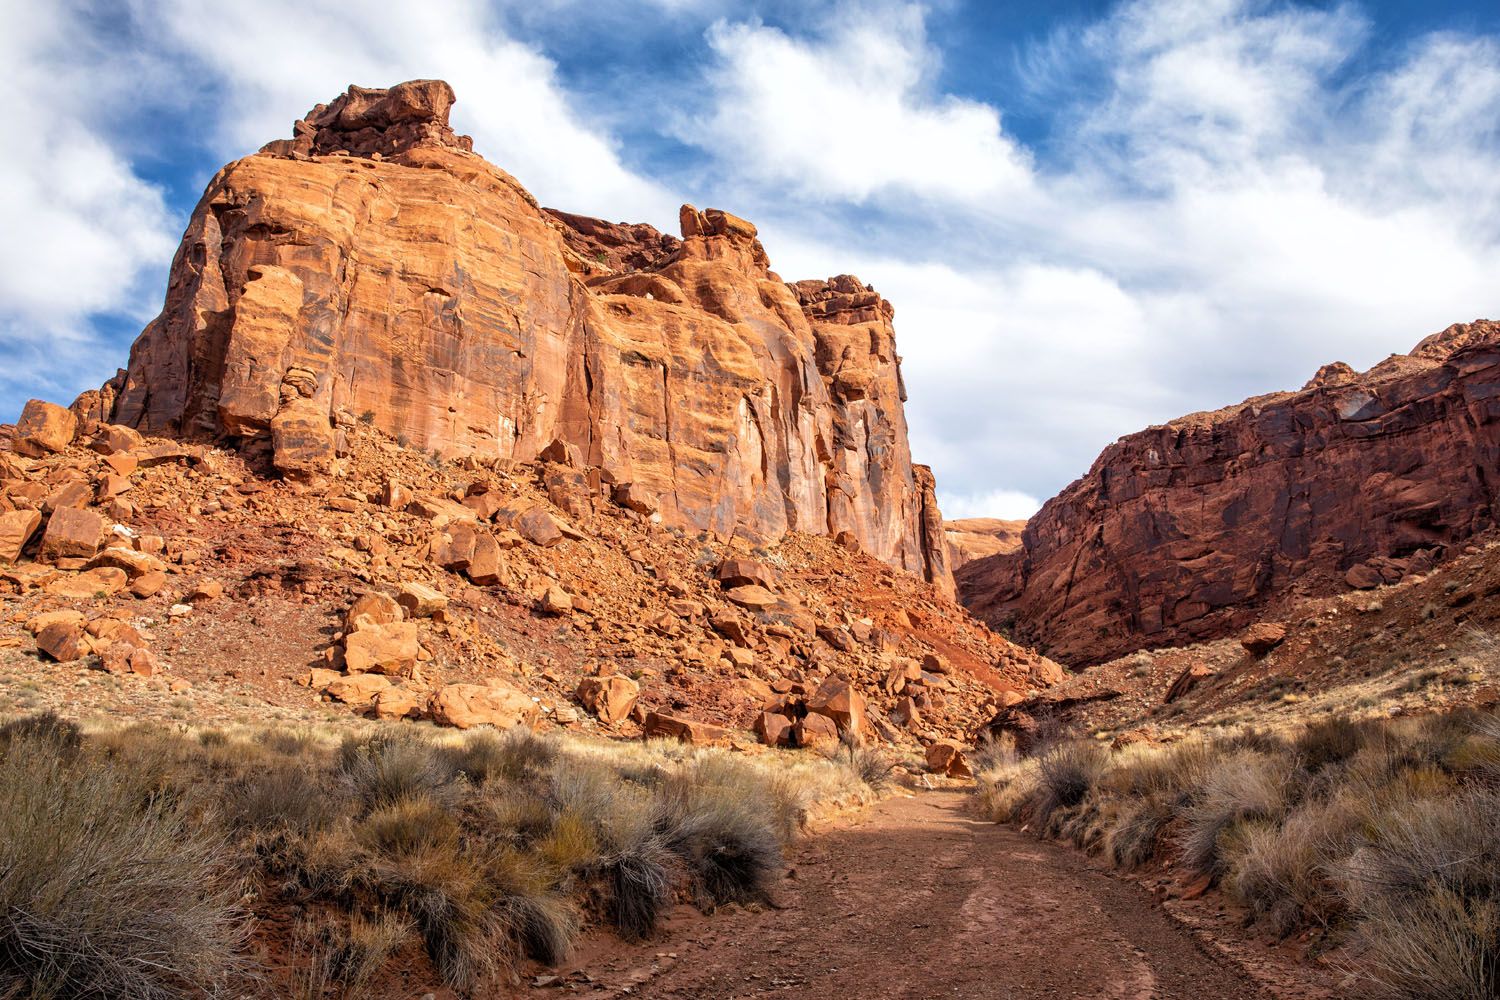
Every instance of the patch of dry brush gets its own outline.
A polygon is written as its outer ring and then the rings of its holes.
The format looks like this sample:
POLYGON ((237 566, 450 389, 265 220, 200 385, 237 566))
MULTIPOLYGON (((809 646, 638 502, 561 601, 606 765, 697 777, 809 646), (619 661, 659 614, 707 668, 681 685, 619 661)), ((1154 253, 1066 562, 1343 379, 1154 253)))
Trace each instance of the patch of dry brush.
POLYGON ((257 978, 276 996, 363 996, 389 960, 430 961, 436 979, 464 994, 512 979, 524 957, 551 964, 565 959, 585 919, 611 922, 626 938, 649 936, 665 909, 681 897, 704 907, 767 901, 787 840, 797 832, 809 802, 864 794, 855 771, 826 760, 755 759, 670 745, 613 746, 570 743, 520 730, 441 741, 391 728, 336 745, 303 735, 202 733, 195 739, 142 728, 84 738, 68 723, 42 716, 0 728, 0 996, 36 999, 94 995, 172 998, 250 990, 257 978), (269 968, 247 959, 258 918, 297 927, 269 968))
POLYGON ((996 822, 1020 823, 1042 836, 1066 839, 1126 870, 1170 857, 1194 876, 1211 880, 1248 908, 1254 919, 1281 936, 1314 928, 1328 945, 1349 942, 1351 968, 1381 995, 1402 1000, 1476 1000, 1500 995, 1500 722, 1493 715, 1459 714, 1359 723, 1330 717, 1287 739, 1255 730, 1162 746, 1134 745, 1110 753, 1092 741, 1059 742, 1026 760, 993 751, 980 761, 978 807, 996 822))

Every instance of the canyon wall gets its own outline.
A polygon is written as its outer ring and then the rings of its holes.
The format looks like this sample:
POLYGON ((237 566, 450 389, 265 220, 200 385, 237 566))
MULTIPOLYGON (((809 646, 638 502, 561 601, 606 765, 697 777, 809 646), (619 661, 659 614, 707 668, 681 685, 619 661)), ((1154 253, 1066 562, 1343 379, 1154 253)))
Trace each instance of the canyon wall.
POLYGON ((911 464, 890 304, 851 276, 786 284, 773 271, 753 225, 724 212, 682 207, 680 240, 643 225, 621 225, 541 208, 514 178, 485 161, 447 124, 454 92, 442 81, 413 81, 384 91, 355 88, 297 122, 293 134, 219 170, 197 205, 173 263, 164 308, 133 345, 127 371, 80 401, 79 411, 155 434, 226 441, 292 477, 338 476, 346 430, 358 420, 445 458, 532 460, 558 440, 611 480, 636 484, 658 495, 663 520, 679 526, 767 541, 792 530, 837 535, 951 593, 952 581, 929 473, 911 464))
POLYGON ((1024 529, 1022 550, 971 561, 958 571, 961 599, 975 614, 1072 667, 1092 664, 1143 648, 1178 645, 1228 635, 1294 597, 1373 587, 1423 572, 1474 534, 1494 526, 1500 475, 1500 323, 1457 324, 1360 375, 1344 364, 1326 365, 1302 390, 1259 397, 1216 412, 1195 414, 1121 438, 1102 453, 1086 475, 1047 503, 1024 529))

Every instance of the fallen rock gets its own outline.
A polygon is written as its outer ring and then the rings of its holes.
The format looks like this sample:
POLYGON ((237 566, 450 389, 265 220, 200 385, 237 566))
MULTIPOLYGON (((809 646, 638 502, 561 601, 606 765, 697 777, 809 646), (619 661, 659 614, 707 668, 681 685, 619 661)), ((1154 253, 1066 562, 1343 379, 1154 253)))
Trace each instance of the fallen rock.
POLYGON ((415 668, 420 651, 418 627, 415 622, 390 622, 382 624, 363 624, 359 630, 346 636, 344 648, 345 667, 349 674, 376 673, 391 676, 409 677, 415 668))
POLYGON ((757 717, 753 729, 764 745, 775 747, 787 747, 793 744, 794 722, 782 713, 762 712, 757 717))
POLYGON ((61 575, 45 584, 43 589, 49 594, 67 599, 84 600, 108 597, 124 589, 129 582, 125 571, 112 567, 101 567, 73 575, 61 575))
POLYGON ((81 658, 92 651, 82 624, 65 621, 55 621, 40 630, 36 636, 37 648, 53 660, 59 662, 71 662, 81 658))
POLYGON ((620 675, 612 675, 605 677, 587 677, 581 680, 576 691, 576 697, 585 708, 597 716, 600 721, 608 725, 616 724, 627 719, 638 701, 640 686, 634 679, 620 675))
POLYGON ((101 516, 92 511, 66 507, 54 510, 44 531, 41 548, 41 557, 48 561, 70 558, 92 559, 96 554, 106 526, 101 516))
POLYGON ((41 514, 35 510, 15 510, 0 514, 0 564, 10 564, 19 560, 22 556, 26 546, 35 535, 41 524, 41 514))
POLYGON ((809 713, 825 716, 834 722, 840 732, 847 732, 859 735, 865 731, 865 699, 848 681, 835 676, 824 681, 806 704, 809 713))
POLYGON ((402 583, 396 600, 409 619, 428 618, 448 607, 448 599, 445 595, 433 588, 417 582, 409 581, 402 583))
POLYGON ((74 439, 77 429, 77 417, 71 410, 42 400, 32 399, 26 403, 13 432, 13 446, 17 453, 32 457, 40 457, 65 450, 74 439))
POLYGON ((1241 639, 1241 646, 1254 656, 1262 656, 1269 652, 1284 641, 1287 631, 1284 624, 1270 622, 1260 622, 1247 629, 1241 639))
POLYGON ((509 728, 519 725, 533 726, 539 714, 537 703, 529 696, 512 688, 496 685, 485 685, 457 683, 445 686, 432 695, 428 710, 436 723, 466 729, 481 725, 489 725, 498 728, 509 728))
POLYGON ((928 746, 925 756, 928 772, 956 778, 968 778, 973 776, 963 745, 952 739, 941 739, 928 746))
POLYGON ((554 585, 548 587, 540 600, 539 605, 543 613, 554 616, 568 614, 574 610, 574 602, 571 596, 559 586, 554 585))
POLYGON ((389 721, 415 717, 420 714, 422 703, 420 698, 413 692, 402 687, 390 686, 376 692, 373 698, 373 712, 376 718, 389 721))
POLYGON ((613 488, 613 497, 616 503, 623 507, 644 515, 654 514, 659 510, 660 502, 658 497, 639 484, 634 482, 618 484, 613 488))
POLYGON ((344 631, 351 635, 367 628, 401 622, 403 618, 403 610, 398 601, 383 593, 371 591, 362 594, 358 597, 345 615, 344 631))
POLYGON ((756 586, 772 591, 777 587, 776 575, 770 567, 757 560, 742 558, 730 558, 722 561, 718 567, 717 578, 721 585, 726 589, 738 588, 748 586, 756 586))
POLYGON ((329 697, 347 704, 363 706, 368 705, 381 693, 391 688, 391 682, 387 677, 373 673, 342 676, 328 684, 323 690, 329 697))
POLYGON ((725 592, 725 598, 736 605, 752 610, 761 610, 779 604, 781 599, 775 594, 760 585, 746 585, 735 587, 725 592))
POLYGON ((797 747, 809 749, 829 748, 839 743, 839 730, 833 720, 823 715, 810 713, 795 724, 793 739, 797 747))
POLYGON ((524 539, 537 546, 550 547, 559 544, 564 538, 564 533, 557 520, 540 507, 534 507, 521 514, 514 520, 513 527, 524 539))
POLYGON ((727 729, 679 715, 653 711, 647 713, 643 726, 643 734, 646 739, 657 738, 673 739, 696 746, 711 745, 727 745, 732 737, 727 729))

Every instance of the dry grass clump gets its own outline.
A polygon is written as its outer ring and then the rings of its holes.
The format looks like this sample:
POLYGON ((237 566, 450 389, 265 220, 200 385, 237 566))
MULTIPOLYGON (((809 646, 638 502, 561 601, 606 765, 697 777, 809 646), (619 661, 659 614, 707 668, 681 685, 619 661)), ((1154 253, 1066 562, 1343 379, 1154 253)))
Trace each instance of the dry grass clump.
POLYGON ((10 729, 0 754, 0 995, 33 998, 129 996, 148 1000, 207 995, 221 989, 240 969, 236 954, 243 928, 230 854, 224 842, 198 822, 187 798, 161 796, 134 774, 80 748, 76 731, 45 717, 10 729))
POLYGON ((1380 997, 1472 1000, 1500 995, 1500 718, 1460 711, 1446 715, 1383 721, 1321 720, 1290 737, 1254 730, 1162 746, 1134 745, 1108 755, 1092 742, 1061 743, 1026 761, 998 752, 982 756, 977 799, 980 810, 995 821, 1027 823, 1038 835, 1064 838, 1103 854, 1121 869, 1176 857, 1184 869, 1218 882, 1264 927, 1281 936, 1312 928, 1326 944, 1354 941, 1355 971, 1380 997))
POLYGON ((786 840, 797 833, 811 803, 864 797, 870 791, 858 762, 773 754, 755 760, 672 744, 573 744, 521 730, 439 738, 392 726, 333 745, 308 733, 211 731, 196 739, 140 727, 86 737, 56 716, 38 716, 0 729, 0 997, 39 998, 102 995, 154 998, 215 994, 243 970, 241 940, 257 918, 298 914, 301 925, 291 955, 258 972, 280 996, 362 996, 394 954, 427 955, 442 984, 460 993, 487 993, 516 978, 523 957, 551 965, 565 960, 586 918, 608 920, 627 938, 645 938, 678 899, 714 906, 768 902, 786 840), (251 882, 255 913, 239 912, 240 880, 251 882))

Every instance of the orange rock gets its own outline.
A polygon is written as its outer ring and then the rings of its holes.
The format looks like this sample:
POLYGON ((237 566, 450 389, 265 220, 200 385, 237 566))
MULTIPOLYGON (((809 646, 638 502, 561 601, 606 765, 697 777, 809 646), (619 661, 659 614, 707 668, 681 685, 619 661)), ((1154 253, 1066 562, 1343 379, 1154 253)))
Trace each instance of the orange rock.
POLYGON ((82 600, 111 596, 127 587, 128 577, 124 571, 113 567, 100 567, 73 575, 61 575, 45 584, 43 589, 49 594, 67 599, 82 600))
POLYGON ((642 734, 647 738, 658 738, 673 739, 693 745, 727 745, 731 739, 729 731, 721 727, 675 714, 653 711, 646 714, 642 734))
POLYGON ((618 674, 604 677, 585 677, 578 685, 576 696, 581 704, 606 724, 613 725, 628 718, 638 699, 640 689, 638 682, 618 674))
POLYGON ((128 584, 132 595, 142 599, 152 597, 164 587, 167 581, 166 572, 158 571, 148 571, 128 584))
POLYGON ((371 673, 408 677, 415 668, 420 650, 418 628, 415 622, 368 623, 368 618, 359 630, 346 636, 344 647, 345 667, 350 674, 371 673))
POLYGON ((1285 640, 1287 629, 1283 624, 1272 622, 1259 622, 1247 629, 1241 639, 1241 646, 1254 656, 1263 656, 1285 640))
POLYGON ((429 704, 429 711, 434 721, 440 724, 466 729, 481 725, 489 725, 498 728, 509 728, 519 725, 531 726, 536 722, 539 712, 536 702, 529 696, 517 690, 497 684, 485 685, 459 683, 447 685, 433 694, 429 704))
POLYGON ((422 701, 416 694, 404 688, 391 686, 381 689, 374 695, 373 702, 374 715, 380 719, 388 721, 414 717, 421 713, 422 701))
POLYGON ((753 585, 735 587, 725 592, 725 598, 736 605, 752 610, 761 610, 777 604, 781 601, 776 595, 762 586, 753 585))
POLYGON ((1169 687, 1163 699, 1164 703, 1169 704, 1184 697, 1196 688, 1204 679, 1213 676, 1213 670, 1204 664, 1194 663, 1181 672, 1169 687))
POLYGON ((825 716, 832 720, 841 732, 861 734, 865 731, 865 699, 847 680, 834 676, 824 681, 807 703, 808 712, 825 716))
POLYGON ((891 305, 850 275, 786 285, 771 270, 754 225, 721 211, 683 206, 681 242, 651 230, 546 212, 508 175, 479 158, 447 124, 453 91, 440 81, 413 81, 385 90, 352 89, 297 124, 296 135, 219 170, 190 219, 170 282, 174 294, 132 348, 129 370, 80 408, 136 430, 271 441, 274 465, 289 476, 314 477, 330 472, 338 446, 335 413, 368 414, 372 426, 425 452, 529 462, 542 456, 607 471, 610 483, 630 484, 630 506, 641 509, 655 496, 665 523, 731 536, 774 540, 792 529, 853 536, 868 554, 951 587, 930 478, 910 461, 891 305), (628 269, 617 272, 598 262, 596 252, 628 269))
POLYGON ((574 609, 574 602, 568 593, 559 586, 548 586, 538 604, 543 613, 550 615, 562 615, 571 613, 574 609))
POLYGON ((36 635, 37 648, 53 660, 60 662, 70 662, 87 655, 91 650, 82 625, 76 622, 55 621, 42 628, 36 635))
POLYGON ((757 586, 768 591, 775 590, 777 585, 776 576, 773 570, 765 564, 756 560, 741 558, 731 558, 723 561, 717 569, 717 580, 727 589, 749 586, 757 586))
POLYGON ((447 608, 448 598, 436 589, 414 581, 406 581, 401 584, 396 601, 405 612, 407 617, 412 619, 429 618, 447 608))
POLYGON ((795 745, 802 748, 826 748, 836 745, 839 741, 839 731, 833 720, 821 714, 809 714, 797 722, 793 728, 795 745))
POLYGON ((373 591, 369 591, 360 595, 346 612, 344 628, 345 633, 354 634, 366 628, 400 622, 403 620, 403 610, 398 601, 383 593, 373 591))
POLYGON ((17 453, 34 457, 63 451, 74 439, 77 429, 77 417, 71 410, 42 400, 33 399, 27 402, 13 432, 13 445, 17 453))
POLYGON ((525 539, 535 545, 546 547, 554 546, 563 540, 564 533, 555 518, 539 507, 535 507, 519 515, 513 523, 514 529, 525 539))
POLYGON ((20 560, 26 546, 35 535, 41 524, 41 515, 36 510, 15 510, 0 514, 0 564, 9 564, 20 560))
POLYGON ((347 704, 363 706, 368 705, 379 695, 391 687, 391 682, 387 677, 372 673, 363 673, 340 677, 327 685, 323 690, 329 697, 347 704))
POLYGON ((105 527, 103 519, 96 512, 68 507, 62 507, 53 511, 48 521, 42 540, 41 555, 43 559, 54 561, 61 558, 75 558, 92 559, 98 551, 105 527))
POLYGON ((963 745, 952 739, 943 739, 935 742, 927 748, 925 756, 928 772, 958 778, 967 778, 973 776, 963 745))
POLYGON ((792 745, 794 724, 791 719, 780 713, 762 712, 757 717, 753 728, 763 744, 774 747, 784 747, 792 745))

